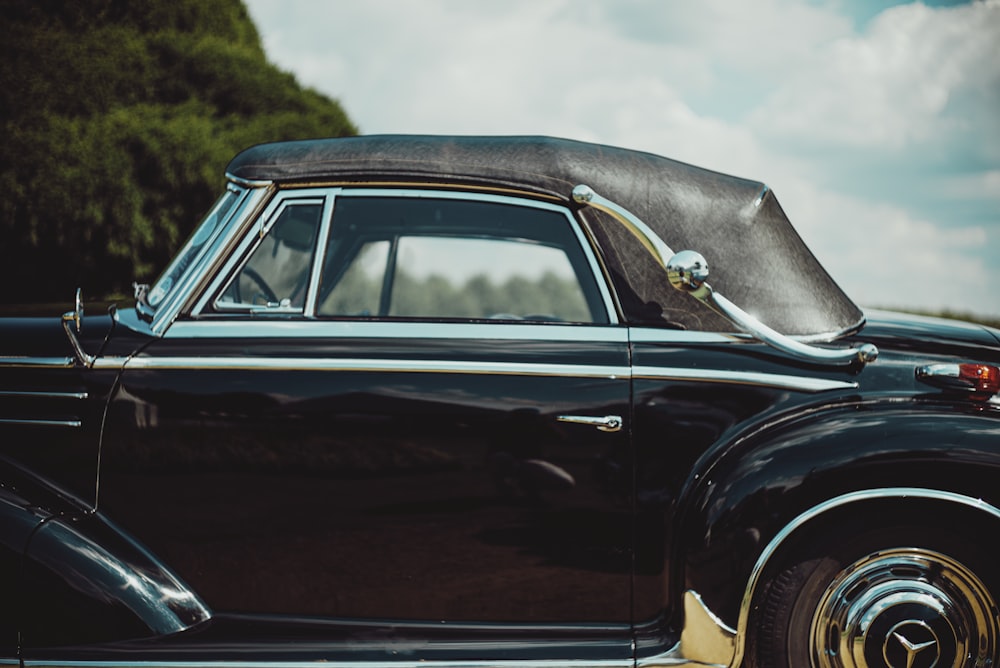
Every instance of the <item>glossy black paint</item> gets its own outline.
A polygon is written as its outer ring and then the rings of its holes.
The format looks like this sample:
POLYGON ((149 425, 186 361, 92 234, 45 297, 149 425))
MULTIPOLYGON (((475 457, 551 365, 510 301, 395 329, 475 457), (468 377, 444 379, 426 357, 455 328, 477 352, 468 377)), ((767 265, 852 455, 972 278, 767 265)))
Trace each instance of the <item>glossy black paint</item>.
POLYGON ((425 340, 274 341, 266 338, 207 341, 167 339, 149 345, 135 361, 163 368, 125 370, 105 425, 100 506, 167 560, 215 609, 246 612, 451 621, 626 622, 630 621, 631 509, 627 432, 603 433, 590 426, 558 423, 556 415, 628 415, 628 380, 572 375, 576 365, 627 367, 625 343, 557 344, 543 341, 425 340), (540 362, 569 365, 565 375, 544 375, 279 368, 293 358, 298 365, 304 350, 315 360, 351 359, 527 364, 540 362), (216 360, 251 358, 277 364, 274 370, 169 368, 171 360, 207 352, 216 360))
POLYGON ((155 636, 178 632, 208 618, 207 608, 175 576, 137 543, 101 516, 88 511, 85 504, 6 458, 0 458, 0 537, 0 558, 5 605, 0 609, 0 656, 16 656, 17 649, 155 636))
MULTIPOLYGON (((990 331, 977 326, 899 316, 874 321, 854 338, 878 343, 882 352, 877 363, 863 367, 823 369, 795 362, 759 344, 638 345, 632 350, 635 365, 704 369, 730 369, 855 383, 857 387, 813 393, 742 384, 637 380, 633 381, 638 513, 636 619, 649 619, 662 603, 654 593, 666 589, 668 601, 677 602, 684 590, 693 589, 729 625, 736 628, 740 603, 754 565, 772 538, 798 515, 837 496, 866 489, 916 487, 968 496, 1000 509, 1000 408, 959 395, 951 395, 917 382, 914 369, 923 364, 960 360, 997 364, 1000 354, 990 331)), ((851 531, 831 520, 831 530, 851 531)), ((667 611, 680 609, 668 603, 667 611)))
POLYGON ((30 652, 29 660, 41 661, 72 660, 128 663, 138 656, 144 660, 161 662, 206 661, 232 662, 241 665, 259 662, 374 662, 408 665, 421 662, 556 661, 570 657, 580 661, 630 661, 632 653, 628 626, 599 625, 566 627, 436 623, 424 624, 397 622, 332 621, 303 617, 271 617, 219 614, 209 621, 182 633, 162 637, 85 646, 71 646, 30 652))
MULTIPOLYGON (((1000 508, 1000 495, 995 481, 1000 480, 1000 410, 969 410, 966 406, 918 399, 902 404, 898 401, 840 402, 817 408, 821 414, 778 422, 726 449, 688 493, 691 497, 683 532, 685 585, 696 589, 723 618, 735 626, 738 602, 731 594, 745 586, 757 558, 776 533, 804 511, 845 493, 890 488, 916 488, 950 492, 1000 508)), ((884 509, 870 515, 864 504, 858 504, 849 523, 841 513, 830 523, 830 531, 850 532, 853 526, 876 527, 880 521, 889 526, 903 518, 919 518, 928 525, 931 520, 901 495, 892 506, 895 515, 884 509)), ((991 525, 994 534, 1000 522, 983 513, 979 527, 969 522, 965 523, 970 539, 991 525)))
MULTIPOLYGON (((82 368, 75 360, 73 349, 59 318, 6 318, 0 328, 0 357, 6 361, 0 364, 0 440, 3 444, 3 453, 64 486, 92 506, 95 502, 100 432, 104 411, 118 371, 82 368), (28 365, 39 361, 48 361, 45 367, 28 365)), ((88 354, 97 355, 103 352, 114 328, 113 318, 106 316, 87 317, 79 335, 81 345, 88 354)), ((135 349, 135 341, 126 336, 127 346, 135 349)), ((111 346, 121 350, 122 342, 111 346)))
MULTIPOLYGON (((855 332, 823 345, 877 344, 878 362, 837 367, 799 362, 749 338, 697 334, 724 330, 720 317, 662 283, 662 272, 618 222, 590 208, 573 211, 603 263, 623 326, 396 320, 397 331, 365 329, 377 318, 314 318, 263 311, 232 316, 193 307, 212 279, 203 275, 176 319, 157 330, 135 312, 85 317, 78 339, 95 367, 78 358, 58 318, 8 318, 0 327, 0 550, 0 658, 30 661, 401 661, 584 660, 622 662, 675 650, 685 624, 684 593, 691 589, 723 623, 736 628, 755 564, 783 548, 771 542, 798 517, 845 494, 902 488, 927 490, 928 498, 867 499, 821 514, 808 529, 850 532, 860 517, 967 527, 994 548, 1000 502, 1000 405, 924 385, 914 373, 922 364, 970 362, 1000 364, 1000 332, 972 325, 884 314, 861 326, 860 314, 817 265, 762 186, 644 154, 557 140, 388 138, 259 147, 239 156, 229 168, 238 177, 345 183, 406 177, 406 188, 466 186, 568 204, 568 188, 583 180, 650 220, 676 250, 698 241, 713 251, 713 285, 736 302, 777 316, 768 323, 790 332, 855 332), (560 421, 559 416, 596 417, 621 416, 620 432, 560 421), (758 281, 778 253, 793 283, 758 281), (753 244, 729 244, 733 221, 754 222, 753 244), (361 151, 364 163, 339 161, 361 151)), ((240 228, 252 235, 259 221, 247 218, 240 228)))

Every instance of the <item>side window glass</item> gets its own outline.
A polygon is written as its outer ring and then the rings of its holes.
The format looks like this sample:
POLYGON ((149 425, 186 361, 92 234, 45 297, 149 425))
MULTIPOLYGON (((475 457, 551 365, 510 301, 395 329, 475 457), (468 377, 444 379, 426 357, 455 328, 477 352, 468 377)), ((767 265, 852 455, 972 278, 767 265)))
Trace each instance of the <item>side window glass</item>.
POLYGON ((274 310, 284 312, 301 312, 304 306, 317 242, 317 235, 323 208, 321 203, 287 205, 216 301, 217 310, 274 310))
POLYGON ((317 303, 317 316, 606 323, 607 318, 600 292, 569 220, 560 211, 477 200, 415 198, 338 197, 317 303))
POLYGON ((317 310, 320 315, 375 316, 379 314, 381 295, 386 273, 390 242, 385 240, 363 242, 348 262, 343 272, 322 303, 318 304, 317 310))
POLYGON ((483 238, 428 237, 401 237, 396 262, 396 276, 393 284, 388 316, 548 321, 593 322, 583 292, 563 249, 517 241, 483 238))

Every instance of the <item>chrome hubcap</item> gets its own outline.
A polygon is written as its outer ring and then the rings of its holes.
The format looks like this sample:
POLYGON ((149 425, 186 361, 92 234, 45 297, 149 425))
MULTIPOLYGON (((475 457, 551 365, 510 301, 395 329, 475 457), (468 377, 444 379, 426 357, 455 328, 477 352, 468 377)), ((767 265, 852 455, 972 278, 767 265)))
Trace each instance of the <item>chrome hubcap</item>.
POLYGON ((937 552, 918 549, 897 549, 870 554, 841 571, 826 590, 817 607, 811 624, 810 641, 813 665, 832 668, 956 668, 964 666, 993 666, 996 658, 1000 622, 995 601, 980 580, 962 564, 937 552))

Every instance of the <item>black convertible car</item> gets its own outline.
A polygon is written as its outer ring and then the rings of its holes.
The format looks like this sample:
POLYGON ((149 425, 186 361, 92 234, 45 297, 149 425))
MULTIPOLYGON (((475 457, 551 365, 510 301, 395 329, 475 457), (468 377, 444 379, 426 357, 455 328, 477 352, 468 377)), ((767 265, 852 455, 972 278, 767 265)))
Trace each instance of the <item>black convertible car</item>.
POLYGON ((806 249, 767 186, 644 153, 552 138, 376 136, 259 145, 242 152, 228 165, 228 188, 155 284, 136 286, 136 306, 84 317, 81 302, 61 318, 4 318, 0 332, 0 666, 297 667, 300 666, 607 668, 686 666, 997 666, 1000 637, 1000 332, 976 325, 859 311, 806 249))

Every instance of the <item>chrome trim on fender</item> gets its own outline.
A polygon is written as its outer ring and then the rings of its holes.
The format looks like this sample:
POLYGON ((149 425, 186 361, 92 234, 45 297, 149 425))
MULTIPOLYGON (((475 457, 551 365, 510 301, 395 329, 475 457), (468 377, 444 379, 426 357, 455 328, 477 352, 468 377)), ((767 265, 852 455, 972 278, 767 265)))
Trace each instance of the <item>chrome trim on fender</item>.
POLYGON ((246 318, 237 320, 188 320, 175 322, 165 333, 164 338, 360 338, 423 339, 468 339, 628 343, 628 329, 613 326, 515 323, 454 323, 378 321, 272 320, 246 318))
POLYGON ((782 529, 768 544, 759 557, 751 573, 740 607, 734 659, 731 668, 739 668, 742 662, 745 650, 745 640, 748 629, 750 609, 755 591, 761 575, 768 562, 788 537, 805 524, 826 512, 853 503, 872 500, 913 497, 958 504, 974 510, 983 511, 1000 522, 1000 509, 981 500, 955 493, 932 489, 900 487, 866 490, 844 494, 813 507, 799 515, 782 529))
POLYGON ((0 368, 6 367, 11 368, 72 368, 75 362, 74 358, 70 357, 0 357, 0 368))
POLYGON ((638 366, 633 368, 632 375, 634 379, 668 380, 747 385, 814 393, 838 390, 853 390, 859 387, 858 383, 801 376, 722 370, 638 366))
POLYGON ((11 425, 34 426, 52 426, 59 427, 78 428, 82 426, 82 421, 78 420, 33 419, 22 419, 0 418, 0 424, 11 425))
POLYGON ((0 391, 0 398, 10 397, 21 398, 56 398, 79 399, 88 399, 88 392, 64 392, 42 391, 0 391))
POLYGON ((563 364, 420 360, 372 359, 232 357, 222 358, 191 357, 134 357, 125 364, 128 370, 158 369, 167 370, 225 370, 304 371, 469 374, 535 376, 556 376, 619 379, 628 379, 630 369, 626 366, 595 366, 563 364))

